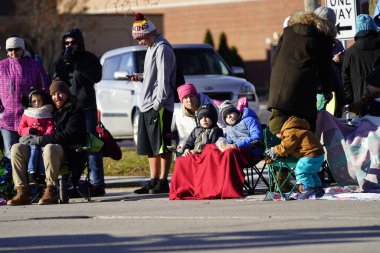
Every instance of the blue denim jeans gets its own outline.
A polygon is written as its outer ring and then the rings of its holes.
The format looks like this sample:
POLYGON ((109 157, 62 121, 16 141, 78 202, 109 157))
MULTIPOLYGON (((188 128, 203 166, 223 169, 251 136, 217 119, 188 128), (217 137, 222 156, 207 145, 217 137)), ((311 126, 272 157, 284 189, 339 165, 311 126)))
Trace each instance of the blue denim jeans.
POLYGON ((17 132, 18 131, 13 131, 2 129, 0 129, 1 135, 2 135, 3 145, 3 153, 6 158, 4 162, 4 166, 7 172, 7 175, 11 175, 12 171, 11 160, 10 162, 11 156, 11 149, 12 145, 19 142, 19 136, 17 132))
POLYGON ((318 175, 318 173, 324 160, 324 155, 322 155, 318 157, 303 157, 299 159, 296 165, 295 172, 297 182, 302 184, 303 187, 306 191, 306 189, 318 186, 322 186, 322 183, 318 175))
POLYGON ((45 175, 45 169, 42 156, 43 151, 43 147, 40 147, 36 145, 30 145, 30 154, 28 164, 28 170, 27 168, 28 173, 36 173, 39 175, 45 175))
MULTIPOLYGON (((89 153, 88 155, 88 159, 90 171, 90 180, 92 184, 96 187, 103 188, 105 187, 104 177, 103 158, 102 154, 103 153, 100 152, 96 153, 89 153)), ((94 110, 86 110, 85 112, 87 131, 95 135, 96 136, 98 135, 96 131, 97 121, 97 113, 96 109, 92 109, 94 110)))

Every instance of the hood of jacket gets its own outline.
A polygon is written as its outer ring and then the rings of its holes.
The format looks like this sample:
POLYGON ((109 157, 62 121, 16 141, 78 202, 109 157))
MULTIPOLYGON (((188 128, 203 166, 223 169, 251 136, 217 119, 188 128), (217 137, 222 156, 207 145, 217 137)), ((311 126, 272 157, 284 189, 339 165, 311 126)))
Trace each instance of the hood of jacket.
POLYGON ((241 120, 245 118, 250 117, 257 118, 258 120, 258 117, 254 110, 251 109, 247 107, 246 108, 245 107, 241 113, 241 120))
POLYGON ((331 39, 335 39, 337 33, 335 25, 324 19, 319 18, 318 16, 313 13, 297 12, 289 18, 288 25, 297 33, 303 35, 308 35, 315 36, 321 33, 331 38, 331 39))
POLYGON ((64 55, 65 50, 65 46, 64 44, 67 37, 69 37, 74 38, 77 42, 78 40, 78 51, 85 51, 85 46, 83 36, 81 31, 77 28, 72 28, 64 34, 61 41, 62 49, 62 55, 64 55))
POLYGON ((284 124, 281 129, 281 134, 286 130, 290 129, 294 129, 294 128, 298 129, 309 130, 310 128, 310 126, 308 122, 304 119, 293 116, 291 116, 284 124))
POLYGON ((380 48, 380 33, 376 31, 359 31, 355 36, 355 47, 356 47, 363 50, 370 50, 368 51, 374 50, 380 48))

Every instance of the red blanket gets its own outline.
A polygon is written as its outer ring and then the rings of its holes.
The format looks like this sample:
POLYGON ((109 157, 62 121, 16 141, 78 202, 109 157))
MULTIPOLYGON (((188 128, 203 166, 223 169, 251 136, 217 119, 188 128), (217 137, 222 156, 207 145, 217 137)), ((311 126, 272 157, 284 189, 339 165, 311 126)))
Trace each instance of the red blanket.
POLYGON ((243 168, 248 162, 248 158, 249 154, 247 150, 243 149, 229 149, 223 152, 218 149, 215 145, 211 144, 205 146, 201 154, 196 154, 185 157, 180 157, 176 159, 170 186, 170 200, 189 199, 193 200, 206 199, 214 199, 243 198, 243 193, 244 175, 243 168))

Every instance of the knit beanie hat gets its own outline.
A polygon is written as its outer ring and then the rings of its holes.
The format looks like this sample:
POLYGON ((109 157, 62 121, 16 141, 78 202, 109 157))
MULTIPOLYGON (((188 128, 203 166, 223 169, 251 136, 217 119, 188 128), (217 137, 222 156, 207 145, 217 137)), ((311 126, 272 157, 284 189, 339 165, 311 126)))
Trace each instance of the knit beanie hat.
POLYGON ((135 20, 133 24, 132 31, 132 35, 133 39, 141 39, 148 35, 153 34, 157 32, 155 25, 149 20, 146 19, 143 14, 139 13, 136 13, 135 16, 135 20))
POLYGON ((196 96, 198 95, 197 91, 195 87, 192 83, 185 83, 177 88, 178 96, 181 102, 185 96, 192 95, 196 96))
POLYGON ((372 18, 372 17, 367 14, 361 14, 357 16, 356 23, 356 32, 373 30, 377 30, 377 26, 375 22, 372 18))
POLYGON ((203 117, 208 117, 211 119, 212 123, 212 125, 215 125, 217 121, 218 117, 217 112, 215 108, 212 104, 204 104, 199 107, 197 114, 198 122, 203 117))
POLYGON ((24 50, 25 50, 25 44, 24 39, 17 37, 11 37, 6 40, 6 49, 21 48, 24 50))
POLYGON ((226 120, 227 115, 233 112, 235 112, 240 115, 240 113, 237 109, 232 103, 231 101, 227 100, 225 100, 219 107, 220 113, 224 121, 226 120))
POLYGON ((315 14, 321 18, 329 21, 330 22, 334 25, 335 25, 336 21, 336 15, 333 9, 328 7, 322 6, 315 9, 314 14, 315 14))
POLYGON ((50 95, 51 95, 58 91, 66 93, 69 97, 71 94, 71 93, 68 86, 67 85, 64 81, 53 81, 49 88, 50 95))

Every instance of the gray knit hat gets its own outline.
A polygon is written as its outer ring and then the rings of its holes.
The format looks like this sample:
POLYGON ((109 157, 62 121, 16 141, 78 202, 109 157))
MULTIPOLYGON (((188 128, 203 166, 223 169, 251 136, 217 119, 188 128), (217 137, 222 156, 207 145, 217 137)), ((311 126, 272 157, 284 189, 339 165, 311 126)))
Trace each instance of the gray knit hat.
POLYGON ((328 7, 322 6, 315 9, 314 14, 315 14, 321 18, 329 21, 330 22, 334 25, 335 25, 336 21, 336 15, 333 9, 328 7))
POLYGON ((226 100, 221 104, 219 106, 219 110, 223 120, 225 121, 227 114, 234 112, 235 112, 240 115, 240 113, 237 109, 232 103, 231 101, 227 100, 226 100))

